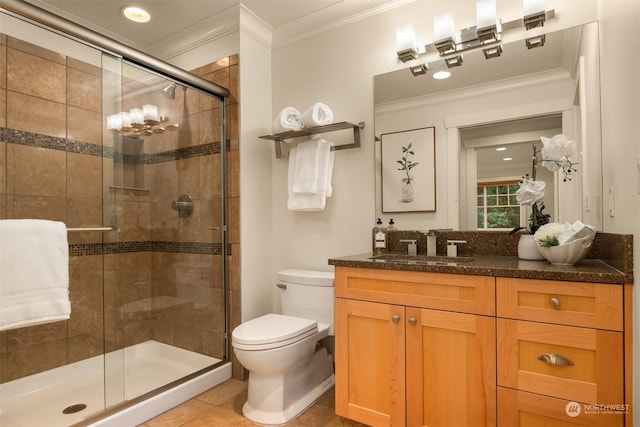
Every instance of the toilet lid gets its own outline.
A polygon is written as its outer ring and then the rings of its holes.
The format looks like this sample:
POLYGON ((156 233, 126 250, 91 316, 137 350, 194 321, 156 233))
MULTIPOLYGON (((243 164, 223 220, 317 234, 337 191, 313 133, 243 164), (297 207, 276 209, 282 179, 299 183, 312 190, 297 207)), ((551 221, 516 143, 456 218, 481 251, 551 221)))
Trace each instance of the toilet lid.
POLYGON ((317 322, 313 320, 277 314, 268 314, 243 323, 234 329, 232 333, 232 344, 237 344, 246 349, 256 347, 261 347, 256 349, 275 348, 295 342, 317 332, 317 322))

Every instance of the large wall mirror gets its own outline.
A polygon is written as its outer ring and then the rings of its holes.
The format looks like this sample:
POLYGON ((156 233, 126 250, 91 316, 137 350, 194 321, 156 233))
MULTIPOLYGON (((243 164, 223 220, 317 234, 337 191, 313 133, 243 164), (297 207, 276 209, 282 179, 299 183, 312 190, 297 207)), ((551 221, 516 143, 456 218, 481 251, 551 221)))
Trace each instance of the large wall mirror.
MULTIPOLYGON (((430 64, 426 75, 413 76, 408 68, 374 76, 375 135, 432 126, 436 127, 436 211, 432 213, 402 213, 400 224, 413 229, 436 228, 483 229, 478 199, 479 187, 488 183, 512 183, 531 171, 533 144, 540 144, 540 138, 562 133, 577 143, 577 171, 570 181, 563 181, 562 174, 538 170, 547 185, 544 202, 551 219, 558 222, 581 220, 602 229, 602 193, 598 24, 593 23, 547 33, 544 46, 528 50, 524 40, 505 43, 501 57, 486 59, 481 50, 465 54, 462 66, 451 68, 451 77, 445 80, 437 80, 431 77, 443 64, 430 64)), ((376 154, 376 217, 383 214, 380 198, 381 155, 377 141, 376 154)), ((512 210, 520 210, 521 221, 526 221, 528 213, 517 205, 512 210)))

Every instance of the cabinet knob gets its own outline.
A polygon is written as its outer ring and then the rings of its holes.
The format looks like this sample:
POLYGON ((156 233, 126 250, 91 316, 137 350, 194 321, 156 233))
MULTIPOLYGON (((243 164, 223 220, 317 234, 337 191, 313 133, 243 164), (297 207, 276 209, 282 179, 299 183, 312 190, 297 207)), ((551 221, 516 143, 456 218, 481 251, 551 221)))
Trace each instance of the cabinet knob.
POLYGON ((560 308, 561 303, 559 298, 555 297, 553 297, 549 299, 549 303, 552 307, 556 308, 560 308))
POLYGON ((551 365, 560 366, 573 366, 574 362, 569 359, 561 354, 548 353, 544 354, 538 356, 538 360, 540 360, 551 365))
POLYGON ((400 319, 400 316, 398 315, 394 315, 392 316, 392 320, 394 323, 398 323, 400 319))
POLYGON ((408 320, 409 324, 414 325, 417 323, 417 319, 414 317, 410 317, 408 320))

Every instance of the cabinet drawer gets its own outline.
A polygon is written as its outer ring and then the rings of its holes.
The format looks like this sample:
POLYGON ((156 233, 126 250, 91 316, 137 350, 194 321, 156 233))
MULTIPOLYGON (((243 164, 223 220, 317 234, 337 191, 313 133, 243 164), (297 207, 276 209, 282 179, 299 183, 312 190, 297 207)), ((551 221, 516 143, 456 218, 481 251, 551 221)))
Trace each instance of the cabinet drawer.
POLYGON ((534 322, 498 319, 498 385, 514 388, 564 399, 593 404, 612 403, 624 403, 623 374, 623 334, 619 332, 546 324, 534 322))
MULTIPOLYGON (((498 392, 498 425, 503 426, 536 427, 542 426, 551 427, 584 426, 595 427, 610 426, 608 427, 624 426, 624 412, 617 412, 594 406, 556 398, 499 387, 498 392)), ((625 406, 616 407, 617 411, 624 410, 625 406)))
POLYGON ((575 282, 564 282, 540 280, 507 278, 497 278, 497 312, 499 317, 527 320, 619 331, 623 330, 623 287, 619 285, 599 284, 575 282))
POLYGON ((335 267, 335 279, 336 297, 355 299, 426 308, 430 308, 475 314, 495 315, 495 277, 477 276, 375 269, 335 267))

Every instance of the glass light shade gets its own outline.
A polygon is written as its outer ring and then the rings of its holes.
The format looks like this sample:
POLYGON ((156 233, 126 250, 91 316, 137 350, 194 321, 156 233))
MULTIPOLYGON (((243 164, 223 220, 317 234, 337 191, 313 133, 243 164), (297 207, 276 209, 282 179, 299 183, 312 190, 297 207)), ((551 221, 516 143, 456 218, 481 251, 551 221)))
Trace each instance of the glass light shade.
POLYGON ((143 110, 139 108, 134 108, 130 110, 130 115, 131 123, 133 126, 138 125, 143 125, 144 123, 144 119, 143 110))
POLYGON ((120 114, 122 118, 122 128, 126 129, 131 128, 131 116, 129 112, 122 112, 120 114))
POLYGON ((433 16, 434 30, 434 41, 450 38, 455 40, 455 24, 453 16, 451 12, 446 12, 441 14, 433 16))
POLYGON ((527 17, 526 16, 543 12, 545 11, 545 0, 523 0, 523 16, 527 17))
POLYGON ((154 105, 149 104, 145 104, 142 108, 143 114, 143 118, 145 122, 159 122, 159 120, 158 107, 154 105))
POLYGON ((397 53, 409 49, 413 49, 417 50, 417 44, 415 32, 413 27, 410 23, 396 28, 396 37, 397 53))
POLYGON ((122 129, 122 119, 121 114, 117 113, 119 114, 113 114, 108 116, 107 119, 107 128, 110 130, 118 130, 122 129))
POLYGON ((496 0, 476 0, 476 24, 479 29, 488 27, 495 26, 497 21, 496 0))

